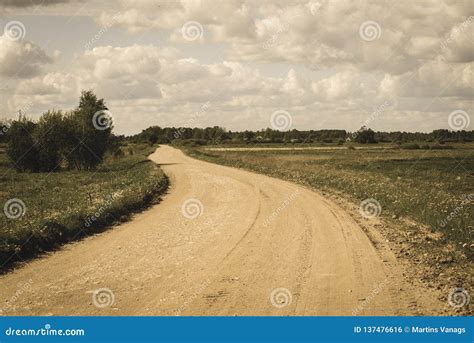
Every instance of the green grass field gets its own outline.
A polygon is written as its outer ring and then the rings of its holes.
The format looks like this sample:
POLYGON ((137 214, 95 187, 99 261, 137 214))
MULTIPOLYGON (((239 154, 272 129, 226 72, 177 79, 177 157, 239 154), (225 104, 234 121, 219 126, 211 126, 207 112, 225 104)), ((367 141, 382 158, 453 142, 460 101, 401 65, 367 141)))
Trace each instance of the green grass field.
POLYGON ((432 230, 442 232, 448 242, 472 258, 472 245, 473 233, 472 220, 473 214, 472 203, 474 195, 474 144, 454 144, 453 149, 433 150, 409 150, 399 149, 389 146, 374 145, 375 150, 366 147, 362 150, 344 148, 337 150, 304 150, 222 151, 210 150, 206 147, 184 148, 189 155, 212 162, 246 169, 295 182, 322 190, 342 192, 347 198, 357 203, 369 198, 375 198, 381 205, 383 216, 404 217, 429 226, 432 230))
POLYGON ((101 230, 114 223, 127 220, 130 214, 144 208, 158 199, 167 187, 168 183, 167 179, 161 170, 146 157, 156 149, 147 145, 131 145, 123 148, 125 155, 119 158, 107 157, 104 163, 95 171, 64 171, 52 173, 19 173, 12 169, 5 153, 5 146, 0 147, 0 196, 2 209, 0 219, 0 270, 4 270, 14 263, 34 256, 41 252, 53 249, 66 242, 71 241, 101 230), (11 201, 9 208, 7 202, 12 199, 19 199, 11 201))

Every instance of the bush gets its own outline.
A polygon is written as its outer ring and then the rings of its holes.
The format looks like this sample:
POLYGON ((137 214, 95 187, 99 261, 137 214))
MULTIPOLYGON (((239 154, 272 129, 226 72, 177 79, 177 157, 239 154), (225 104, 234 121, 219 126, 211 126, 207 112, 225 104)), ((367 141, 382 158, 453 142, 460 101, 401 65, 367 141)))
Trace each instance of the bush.
POLYGON ((443 144, 443 145, 435 143, 436 144, 426 144, 406 143, 402 143, 397 145, 399 146, 394 148, 396 148, 408 150, 422 149, 427 150, 445 150, 454 149, 454 147, 450 145, 443 144))
POLYGON ((177 145, 190 146, 194 147, 196 146, 200 146, 207 145, 207 141, 203 139, 187 139, 189 140, 177 141, 173 141, 172 143, 177 145))
POLYGON ((402 149, 411 150, 420 149, 420 146, 418 144, 414 143, 404 143, 406 144, 401 144, 400 147, 402 149))
POLYGON ((433 144, 429 146, 429 149, 436 150, 445 150, 454 149, 454 147, 449 145, 443 144, 444 145, 438 144, 433 144))

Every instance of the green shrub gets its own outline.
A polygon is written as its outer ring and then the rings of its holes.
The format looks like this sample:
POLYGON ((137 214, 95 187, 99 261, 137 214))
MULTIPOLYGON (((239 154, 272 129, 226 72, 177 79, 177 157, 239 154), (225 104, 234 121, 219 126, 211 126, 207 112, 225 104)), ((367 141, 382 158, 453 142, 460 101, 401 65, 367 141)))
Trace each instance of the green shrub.
POLYGON ((402 149, 411 150, 420 149, 420 146, 418 144, 414 143, 403 143, 405 144, 401 144, 400 147, 402 149))

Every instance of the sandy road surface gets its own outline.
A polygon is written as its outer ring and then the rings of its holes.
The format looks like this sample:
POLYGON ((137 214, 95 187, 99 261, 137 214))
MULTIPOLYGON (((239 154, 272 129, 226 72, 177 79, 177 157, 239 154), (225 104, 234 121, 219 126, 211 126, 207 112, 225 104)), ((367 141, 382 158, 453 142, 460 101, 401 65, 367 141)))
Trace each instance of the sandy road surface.
MULTIPOLYGON (((31 315, 304 315, 366 315, 433 314, 440 305, 429 293, 404 281, 402 270, 389 250, 375 248, 356 222, 339 207, 313 192, 291 183, 248 172, 193 160, 174 148, 163 146, 149 157, 164 169, 171 179, 171 187, 163 202, 138 215, 131 221, 106 232, 69 245, 63 249, 28 264, 0 278, 0 300, 4 314, 31 315), (182 205, 189 199, 198 199, 202 204, 201 214, 192 220, 183 215, 182 205), (106 295, 94 297, 93 291, 107 287, 113 294, 113 304, 106 295)), ((200 211, 199 205, 187 207, 189 217, 200 211)))

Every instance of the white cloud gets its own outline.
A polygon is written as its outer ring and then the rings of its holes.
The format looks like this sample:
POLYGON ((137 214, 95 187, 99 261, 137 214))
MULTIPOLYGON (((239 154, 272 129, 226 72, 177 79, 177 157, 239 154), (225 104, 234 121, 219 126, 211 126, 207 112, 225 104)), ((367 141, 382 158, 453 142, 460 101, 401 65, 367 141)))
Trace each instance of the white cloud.
POLYGON ((474 90, 472 79, 474 63, 458 64, 451 64, 444 61, 440 58, 435 61, 429 61, 413 72, 409 72, 396 76, 386 75, 381 84, 381 91, 388 96, 395 96, 419 98, 430 97, 450 97, 471 98, 474 90))
MULTIPOLYGON (((180 29, 184 23, 191 20, 196 21, 204 26, 205 38, 231 45, 226 55, 233 60, 250 61, 278 61, 302 64, 314 68, 324 68, 345 65, 356 66, 364 70, 381 70, 394 74, 402 74, 419 66, 427 59, 435 57, 439 53, 440 40, 459 24, 460 16, 473 11, 463 2, 441 2, 433 1, 407 6, 401 2, 391 5, 378 1, 367 1, 365 7, 351 1, 322 1, 318 2, 296 1, 289 2, 283 1, 262 2, 242 1, 226 1, 216 6, 210 1, 192 2, 188 1, 166 2, 145 1, 138 4, 123 0, 122 5, 125 10, 121 18, 115 23, 132 31, 143 31, 149 29, 170 30, 172 42, 181 42, 180 29), (359 28, 362 23, 369 20, 377 22, 381 28, 380 38, 368 43, 359 37, 359 28)), ((473 50, 464 42, 454 42, 447 51, 450 60, 468 62, 473 50)), ((104 21, 113 14, 105 12, 100 19, 104 21)), ((466 39, 470 36, 467 32, 458 39, 466 39)))
MULTIPOLYGON (((472 92, 473 49, 471 42, 474 23, 470 20, 473 9, 469 1, 429 1, 409 3, 372 1, 357 2, 320 0, 270 1, 231 0, 217 3, 211 0, 189 1, 122 0, 117 6, 106 6, 92 0, 88 9, 98 24, 109 28, 103 44, 90 50, 77 50, 64 72, 55 67, 43 68, 52 61, 38 46, 28 42, 0 44, 0 75, 10 76, 19 70, 19 64, 26 64, 21 80, 8 102, 11 111, 27 101, 34 101, 36 113, 52 107, 70 108, 75 106, 81 90, 92 88, 107 101, 114 115, 117 132, 131 133, 150 125, 185 125, 202 104, 211 101, 210 109, 193 125, 222 125, 234 129, 268 127, 270 114, 282 108, 292 114, 294 127, 312 129, 330 127, 356 129, 362 125, 375 107, 390 99, 391 106, 371 124, 379 128, 432 129, 445 124, 445 112, 452 108, 468 108, 472 92), (203 37, 194 41, 184 40, 181 30, 184 24, 196 20, 203 28, 203 37), (362 39, 359 32, 361 24, 372 20, 381 27, 376 39, 369 41, 362 39)), ((45 13, 52 14, 57 6, 63 14, 68 4, 44 7, 45 13)))
POLYGON ((313 83, 312 87, 315 94, 321 99, 327 101, 337 101, 346 100, 355 97, 360 97, 364 90, 362 87, 362 82, 359 74, 352 71, 347 71, 345 72, 338 73, 332 76, 313 83))
POLYGON ((125 75, 135 75, 139 76, 156 74, 160 69, 159 51, 156 47, 150 46, 142 46, 134 45, 134 46, 122 48, 109 46, 103 47, 97 47, 91 50, 86 51, 81 61, 86 69, 91 69, 95 77, 99 79, 109 79, 120 78, 125 75))

